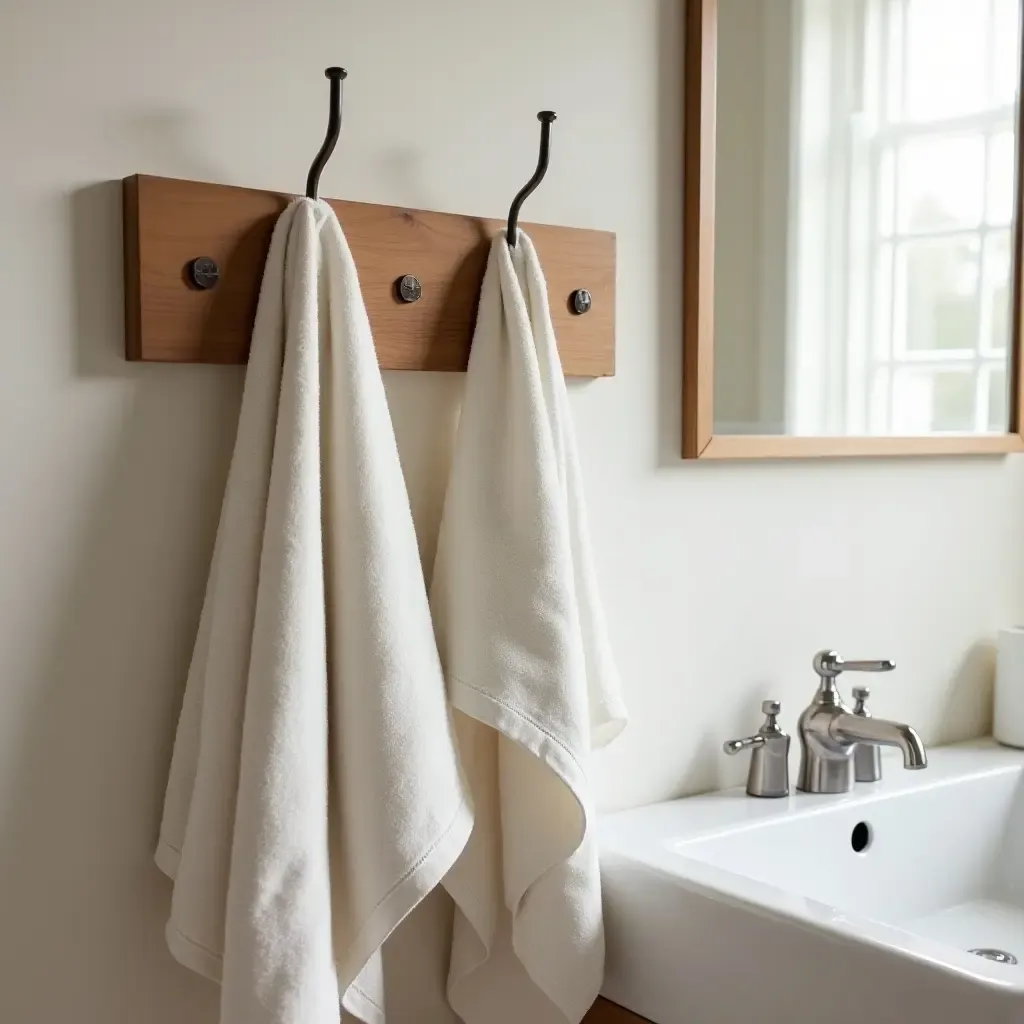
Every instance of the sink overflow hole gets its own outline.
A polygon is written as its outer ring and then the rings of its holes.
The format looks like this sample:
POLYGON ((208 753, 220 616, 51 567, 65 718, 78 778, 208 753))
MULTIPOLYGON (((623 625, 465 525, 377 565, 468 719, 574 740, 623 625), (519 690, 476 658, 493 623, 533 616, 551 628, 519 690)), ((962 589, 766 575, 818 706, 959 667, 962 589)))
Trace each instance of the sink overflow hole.
POLYGON ((999 963, 1010 965, 1018 965, 1018 959, 1013 955, 1003 950, 988 948, 979 948, 968 951, 977 956, 999 963))
POLYGON ((862 853, 868 849, 872 840, 872 831, 870 826, 865 822, 860 822, 854 828, 851 835, 851 845, 853 850, 857 853, 862 853))

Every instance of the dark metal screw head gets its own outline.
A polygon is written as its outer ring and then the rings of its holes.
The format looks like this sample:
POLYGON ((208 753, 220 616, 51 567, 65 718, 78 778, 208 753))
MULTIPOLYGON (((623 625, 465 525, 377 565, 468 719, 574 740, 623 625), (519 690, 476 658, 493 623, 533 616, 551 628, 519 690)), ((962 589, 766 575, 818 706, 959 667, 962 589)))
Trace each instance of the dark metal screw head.
POLYGON ((216 286, 219 280, 219 268, 215 260, 209 257, 198 257, 189 263, 189 277, 194 285, 201 290, 209 290, 216 286))
POLYGON ((413 303, 419 300, 422 296, 422 286, 420 281, 413 275, 405 275, 396 282, 396 293, 400 300, 406 303, 413 303))
POLYGON ((339 67, 330 67, 325 70, 325 78, 343 80, 349 75, 346 69, 339 67))
POLYGON ((553 111, 539 111, 537 117, 540 122, 549 124, 553 122, 557 119, 557 114, 553 111))
POLYGON ((578 289, 571 294, 571 305, 575 314, 580 315, 586 314, 592 307, 592 297, 590 292, 585 289, 578 289))

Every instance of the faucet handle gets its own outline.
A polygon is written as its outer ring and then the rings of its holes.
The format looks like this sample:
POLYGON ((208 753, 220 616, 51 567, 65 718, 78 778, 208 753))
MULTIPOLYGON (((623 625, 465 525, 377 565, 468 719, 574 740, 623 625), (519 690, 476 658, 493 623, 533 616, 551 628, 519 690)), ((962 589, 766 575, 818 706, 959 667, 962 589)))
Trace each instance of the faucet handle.
POLYGON ((778 726, 777 717, 781 711, 781 702, 773 700, 765 700, 760 707, 766 719, 756 734, 745 738, 727 741, 723 746, 724 753, 734 755, 748 749, 753 751, 747 780, 747 794, 756 797, 777 798, 789 795, 788 757, 791 738, 778 726))
POLYGON ((758 734, 746 738, 727 741, 723 745, 723 752, 728 755, 733 756, 738 754, 747 749, 763 747, 766 742, 766 736, 758 734))
POLYGON ((871 689, 864 685, 852 687, 852 695, 857 704, 854 710, 855 714, 867 713, 867 709, 866 704, 871 695, 871 689))
POLYGON ((823 650, 814 655, 813 664, 814 670, 822 680, 834 680, 844 672, 877 673, 893 671, 896 663, 890 659, 876 660, 846 661, 834 651, 823 650))
MULTIPOLYGON (((881 748, 876 744, 858 743, 854 750, 854 766, 856 782, 879 782, 882 778, 882 769, 881 748)), ((861 685, 853 688, 852 693, 856 703, 852 714, 866 719, 873 717, 867 705, 871 690, 866 686, 861 685)))
POLYGON ((723 745, 723 752, 729 755, 735 755, 747 749, 755 749, 764 745, 769 740, 786 736, 778 724, 777 717, 781 712, 781 702, 774 700, 763 700, 761 707, 762 712, 766 717, 764 722, 756 734, 746 738, 727 741, 723 745))

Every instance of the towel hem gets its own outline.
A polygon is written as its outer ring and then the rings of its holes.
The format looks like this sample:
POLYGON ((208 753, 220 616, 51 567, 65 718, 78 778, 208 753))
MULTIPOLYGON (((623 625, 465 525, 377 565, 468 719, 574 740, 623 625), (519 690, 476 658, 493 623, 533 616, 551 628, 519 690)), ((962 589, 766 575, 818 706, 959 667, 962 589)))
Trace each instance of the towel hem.
POLYGON ((154 854, 154 861, 163 874, 172 880, 176 880, 181 858, 181 851, 174 847, 161 837, 154 854))
MULTIPOLYGON (((468 801, 463 799, 444 830, 413 867, 378 904, 347 951, 338 957, 336 967, 343 992, 342 1005, 346 1012, 370 1024, 384 1024, 384 1011, 369 995, 355 984, 355 979, 391 933, 441 881, 458 858, 469 839, 473 828, 473 813, 468 801)), ((190 937, 174 923, 173 917, 164 930, 167 946, 175 960, 183 966, 216 983, 222 981, 223 957, 190 937)), ((161 838, 154 855, 158 867, 173 880, 176 876, 181 857, 181 852, 161 838)))
POLYGON ((223 964, 222 957, 194 940, 177 928, 172 919, 166 926, 165 935, 168 948, 175 960, 183 966, 208 979, 219 984, 222 979, 223 964))
POLYGON ((339 953, 337 959, 340 983, 347 987, 346 979, 350 976, 354 979, 372 956, 398 926, 441 881, 455 863, 468 841, 473 829, 473 812, 467 801, 462 800, 446 828, 403 879, 399 881, 379 903, 347 950, 339 953))
POLYGON ((584 817, 584 834, 592 812, 587 797, 588 787, 586 773, 580 760, 567 744, 537 722, 526 711, 456 676, 449 676, 449 698, 452 706, 467 715, 496 729, 508 738, 521 745, 555 772, 572 793, 579 804, 584 817))
MULTIPOLYGON (((223 977, 223 957, 197 942, 179 930, 173 923, 169 922, 165 930, 168 947, 175 960, 186 968, 220 985, 223 977)), ((368 1024, 385 1024, 384 1009, 367 993, 354 982, 346 992, 342 1002, 344 1009, 368 1024)))
POLYGON ((385 1015, 384 1008, 378 1005, 376 1001, 363 990, 353 983, 344 994, 341 1001, 341 1006, 343 1011, 342 1022, 346 1015, 354 1016, 366 1024, 385 1024, 385 1015))

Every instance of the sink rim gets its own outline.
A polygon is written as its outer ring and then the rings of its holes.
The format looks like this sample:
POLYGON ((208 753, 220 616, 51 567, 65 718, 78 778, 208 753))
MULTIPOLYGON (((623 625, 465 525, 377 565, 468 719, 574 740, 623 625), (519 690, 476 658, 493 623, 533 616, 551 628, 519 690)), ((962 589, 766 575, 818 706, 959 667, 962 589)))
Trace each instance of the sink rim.
POLYGON ((798 794, 780 800, 759 800, 748 797, 742 787, 705 794, 609 815, 600 822, 598 833, 603 873, 621 859, 663 875, 668 883, 763 916, 778 918, 801 927, 821 931, 846 942, 866 944, 989 988, 1024 997, 1024 971, 985 960, 957 947, 924 937, 895 925, 860 916, 688 855, 685 847, 759 829, 790 820, 861 809, 896 796, 940 788, 968 780, 1012 774, 1024 775, 1024 752, 998 746, 993 740, 980 740, 930 750, 930 767, 925 772, 903 772, 897 762, 887 764, 888 770, 881 783, 858 787, 853 793, 834 796, 798 794))

